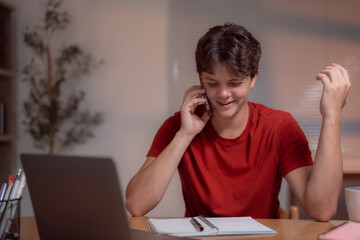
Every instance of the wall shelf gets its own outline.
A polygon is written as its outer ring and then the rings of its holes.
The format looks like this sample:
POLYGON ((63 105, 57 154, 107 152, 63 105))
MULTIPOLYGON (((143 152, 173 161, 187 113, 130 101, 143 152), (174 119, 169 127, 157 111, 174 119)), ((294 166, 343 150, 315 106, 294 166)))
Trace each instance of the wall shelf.
POLYGON ((4 143, 13 141, 13 137, 10 135, 0 135, 0 143, 4 143))
POLYGON ((14 36, 14 7, 10 4, 2 0, 0 0, 0 68, 0 183, 5 182, 12 171, 11 167, 13 166, 15 159, 15 143, 14 139, 15 127, 15 102, 14 98, 15 74, 14 72, 15 68, 15 56, 14 45, 15 41, 14 36))
POLYGON ((0 68, 0 77, 4 77, 9 78, 12 76, 12 72, 9 70, 8 69, 0 68))

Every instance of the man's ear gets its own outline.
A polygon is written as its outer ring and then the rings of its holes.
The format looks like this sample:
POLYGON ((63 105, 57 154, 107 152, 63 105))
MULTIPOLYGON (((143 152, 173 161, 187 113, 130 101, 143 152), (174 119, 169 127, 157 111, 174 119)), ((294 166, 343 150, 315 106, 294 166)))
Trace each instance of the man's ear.
POLYGON ((250 86, 250 88, 253 88, 255 86, 256 80, 258 76, 259 72, 259 70, 258 70, 255 75, 251 81, 250 86))

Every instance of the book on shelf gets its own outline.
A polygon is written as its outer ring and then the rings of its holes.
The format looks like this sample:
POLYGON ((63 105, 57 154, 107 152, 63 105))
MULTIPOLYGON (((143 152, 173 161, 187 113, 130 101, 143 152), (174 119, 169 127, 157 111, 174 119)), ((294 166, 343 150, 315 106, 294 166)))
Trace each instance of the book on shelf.
POLYGON ((254 219, 250 217, 208 217, 198 216, 194 217, 195 221, 201 226, 201 230, 196 227, 192 222, 192 218, 149 218, 146 223, 149 231, 154 232, 161 234, 167 234, 175 236, 185 237, 192 236, 202 236, 225 235, 232 235, 255 234, 276 234, 276 231, 262 224, 254 219))

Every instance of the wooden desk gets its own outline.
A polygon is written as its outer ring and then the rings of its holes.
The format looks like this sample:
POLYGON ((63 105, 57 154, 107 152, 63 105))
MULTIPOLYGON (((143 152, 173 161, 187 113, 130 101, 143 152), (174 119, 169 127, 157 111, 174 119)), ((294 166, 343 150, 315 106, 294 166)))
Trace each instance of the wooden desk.
MULTIPOLYGON (((277 231, 279 234, 259 235, 217 236, 218 237, 208 237, 196 238, 199 239, 205 239, 209 240, 214 239, 220 240, 221 239, 243 239, 245 238, 270 240, 271 239, 284 239, 288 240, 297 239, 317 239, 318 235, 330 229, 335 226, 339 225, 344 222, 339 220, 322 223, 323 222, 317 222, 310 220, 302 220, 280 219, 255 219, 263 224, 277 231)), ((39 240, 39 237, 34 217, 22 217, 21 221, 20 240, 39 240)), ((129 217, 130 228, 146 231, 148 230, 145 223, 148 218, 146 217, 129 217)))
POLYGON ((21 217, 20 220, 20 239, 23 240, 40 240, 36 224, 35 217, 31 216, 29 217, 21 217))

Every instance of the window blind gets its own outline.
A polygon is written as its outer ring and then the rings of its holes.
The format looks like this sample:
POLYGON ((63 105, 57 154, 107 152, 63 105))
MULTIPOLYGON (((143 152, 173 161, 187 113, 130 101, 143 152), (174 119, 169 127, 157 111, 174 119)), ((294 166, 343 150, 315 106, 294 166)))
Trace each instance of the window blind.
POLYGON ((275 109, 280 109, 291 113, 298 122, 308 138, 311 150, 315 153, 322 120, 319 109, 319 104, 322 91, 322 83, 315 80, 316 74, 329 64, 334 62, 344 66, 348 70, 352 84, 348 102, 343 111, 342 126, 342 150, 345 157, 360 157, 360 86, 359 82, 360 74, 360 19, 358 15, 360 8, 360 1, 352 0, 338 2, 334 0, 306 1, 290 1, 286 0, 270 1, 251 0, 234 1, 196 0, 198 1, 173 0, 169 1, 169 19, 168 32, 169 36, 168 53, 168 84, 169 114, 178 111, 183 97, 184 91, 191 86, 199 83, 195 65, 194 54, 196 46, 198 40, 210 27, 228 22, 232 22, 242 25, 250 31, 261 44, 263 53, 260 63, 260 73, 255 87, 250 94, 249 100, 260 103, 275 109))

